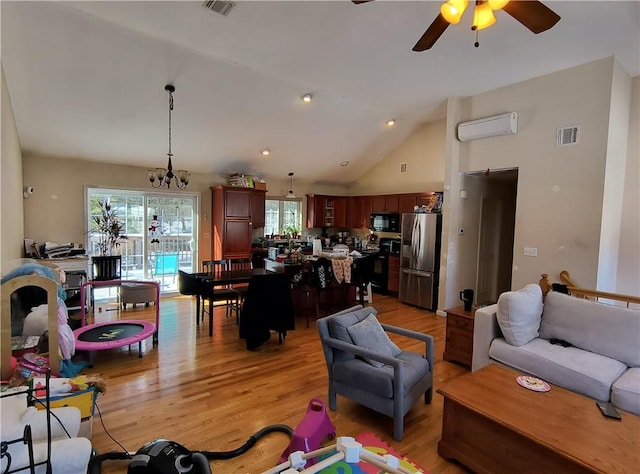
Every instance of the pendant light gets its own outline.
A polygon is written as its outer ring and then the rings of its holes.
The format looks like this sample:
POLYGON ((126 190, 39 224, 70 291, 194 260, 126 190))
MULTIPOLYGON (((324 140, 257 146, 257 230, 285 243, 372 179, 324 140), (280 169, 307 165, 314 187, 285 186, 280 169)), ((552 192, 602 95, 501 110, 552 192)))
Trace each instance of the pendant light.
POLYGON ((295 199, 296 197, 293 191, 293 178, 294 174, 293 172, 289 172, 288 175, 290 178, 290 188, 286 197, 288 198, 295 199))
POLYGON ((149 178, 152 187, 165 187, 170 188, 172 179, 175 178, 175 184, 178 189, 185 189, 189 182, 189 172, 185 170, 177 170, 174 174, 172 163, 171 134, 172 129, 171 127, 172 123, 171 120, 173 108, 173 92, 175 92, 175 87, 169 84, 165 86, 165 90, 169 95, 168 145, 169 145, 167 168, 159 168, 148 170, 149 178))

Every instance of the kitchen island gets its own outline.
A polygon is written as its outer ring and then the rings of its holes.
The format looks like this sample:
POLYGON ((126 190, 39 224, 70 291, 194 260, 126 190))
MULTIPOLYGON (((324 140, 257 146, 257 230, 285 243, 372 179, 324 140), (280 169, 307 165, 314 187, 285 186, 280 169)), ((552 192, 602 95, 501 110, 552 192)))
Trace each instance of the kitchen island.
MULTIPOLYGON (((335 270, 336 266, 333 260, 347 261, 346 256, 337 256, 333 257, 307 257, 300 263, 289 263, 281 262, 271 259, 265 259, 265 268, 272 271, 287 274, 291 281, 295 316, 306 317, 308 326, 310 316, 317 318, 323 315, 344 309, 356 304, 356 288, 361 287, 360 295, 363 295, 370 278, 370 268, 372 264, 371 256, 364 256, 353 258, 349 269, 344 273, 350 273, 348 280, 344 277, 338 281, 335 270)), ((364 298, 362 297, 360 303, 364 305, 364 298)))

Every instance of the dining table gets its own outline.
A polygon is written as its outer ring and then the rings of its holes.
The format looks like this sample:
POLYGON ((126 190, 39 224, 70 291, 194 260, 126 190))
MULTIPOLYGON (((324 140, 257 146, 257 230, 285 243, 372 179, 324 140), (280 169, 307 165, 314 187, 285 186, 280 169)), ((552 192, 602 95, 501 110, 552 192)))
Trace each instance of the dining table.
MULTIPOLYGON (((195 290, 192 294, 196 295, 197 301, 197 319, 199 318, 200 310, 200 305, 204 303, 204 296, 203 285, 210 288, 219 287, 224 287, 237 284, 250 283, 254 277, 267 277, 270 275, 277 275, 277 273, 261 268, 256 268, 252 269, 245 269, 217 271, 212 273, 208 272, 194 272, 190 273, 184 272, 187 277, 196 281, 195 290)), ((212 314, 210 315, 210 324, 209 331, 211 337, 213 334, 212 314)))

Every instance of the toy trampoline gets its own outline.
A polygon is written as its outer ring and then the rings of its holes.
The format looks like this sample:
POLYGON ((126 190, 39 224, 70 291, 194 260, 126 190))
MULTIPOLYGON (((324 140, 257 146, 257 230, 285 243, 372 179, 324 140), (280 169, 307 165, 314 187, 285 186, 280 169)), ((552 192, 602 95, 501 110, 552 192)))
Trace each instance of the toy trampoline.
POLYGON ((91 324, 75 330, 74 334, 76 341, 76 350, 83 350, 89 352, 90 360, 89 362, 92 366, 92 351, 104 350, 127 346, 138 343, 138 347, 139 357, 142 357, 142 341, 147 338, 156 334, 157 328, 155 324, 146 321, 138 320, 120 320, 91 324))
POLYGON ((119 286, 123 283, 136 284, 142 284, 155 287, 155 313, 156 319, 155 323, 139 320, 119 320, 102 322, 86 325, 86 306, 81 304, 81 322, 82 326, 74 331, 74 336, 76 340, 76 350, 89 351, 89 364, 92 365, 92 357, 93 351, 112 349, 138 343, 138 356, 142 358, 142 341, 152 336, 154 345, 158 343, 159 316, 160 286, 156 281, 127 280, 123 281, 117 280, 110 281, 86 281, 81 288, 81 301, 86 301, 86 287, 119 286))

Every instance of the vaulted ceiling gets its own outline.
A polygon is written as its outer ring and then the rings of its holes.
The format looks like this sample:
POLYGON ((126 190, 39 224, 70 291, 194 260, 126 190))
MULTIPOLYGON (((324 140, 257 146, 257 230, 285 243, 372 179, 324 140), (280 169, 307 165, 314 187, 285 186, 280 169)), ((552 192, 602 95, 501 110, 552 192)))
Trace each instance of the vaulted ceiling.
POLYGON ((440 2, 377 1, 359 5, 346 1, 239 1, 226 17, 202 7, 202 2, 174 1, 1 2, 2 62, 24 152, 148 167, 165 166, 167 149, 168 99, 164 84, 175 84, 172 141, 175 167, 203 173, 243 172, 286 179, 287 172, 295 171, 297 180, 350 183, 403 142, 421 124, 444 117, 446 97, 467 96, 613 55, 632 77, 640 74, 640 1, 544 1, 562 17, 558 25, 536 36, 504 12, 497 12, 497 23, 479 34, 480 48, 474 48, 475 35, 470 29, 471 13, 467 12, 458 25, 451 25, 432 49, 421 54, 410 50, 438 13, 440 2), (303 105, 300 95, 313 93, 313 103, 303 105), (273 151, 266 159, 258 152, 265 147, 273 151), (396 127, 385 127, 388 118, 396 118, 396 127))

